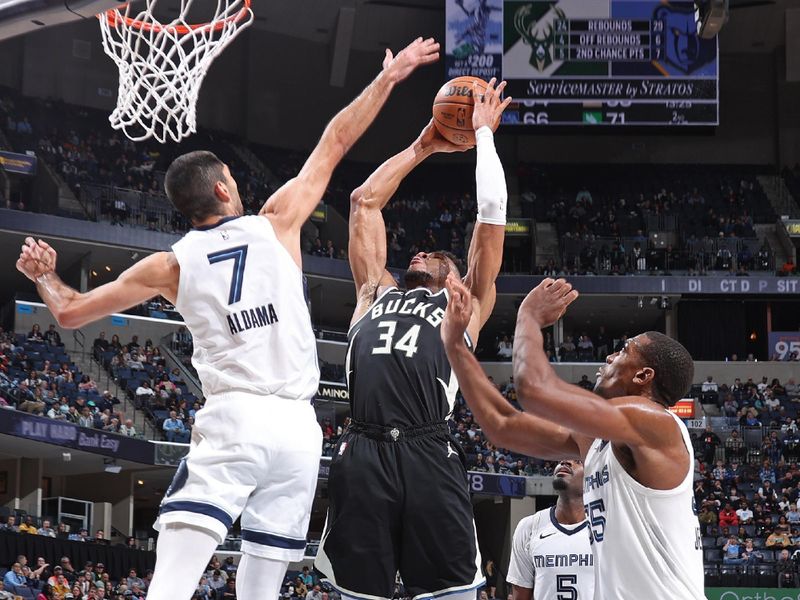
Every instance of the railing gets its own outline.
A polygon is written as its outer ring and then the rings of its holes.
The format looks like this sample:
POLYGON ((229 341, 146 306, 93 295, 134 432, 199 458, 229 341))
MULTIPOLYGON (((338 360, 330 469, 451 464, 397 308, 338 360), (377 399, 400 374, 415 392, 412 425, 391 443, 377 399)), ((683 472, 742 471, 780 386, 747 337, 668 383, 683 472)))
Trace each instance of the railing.
POLYGON ((90 219, 96 221, 106 221, 116 224, 127 224, 159 231, 185 231, 189 229, 189 225, 181 214, 174 208, 165 195, 159 192, 143 191, 118 187, 93 184, 83 184, 80 191, 80 199, 90 219))
POLYGON ((85 334, 79 329, 74 329, 73 332, 74 350, 80 348, 80 353, 85 353, 85 334))
POLYGON ((688 271, 739 270, 740 253, 746 245, 750 253, 750 258, 745 268, 758 271, 775 271, 774 253, 767 243, 763 243, 768 254, 759 256, 758 238, 711 238, 689 242, 682 248, 675 248, 668 244, 673 234, 660 234, 666 236, 661 245, 653 246, 648 239, 638 240, 631 238, 596 238, 592 240, 572 239, 563 239, 560 246, 564 267, 570 270, 574 269, 602 274, 619 273, 688 271), (637 240, 640 244, 640 254, 634 254, 634 245, 637 240))

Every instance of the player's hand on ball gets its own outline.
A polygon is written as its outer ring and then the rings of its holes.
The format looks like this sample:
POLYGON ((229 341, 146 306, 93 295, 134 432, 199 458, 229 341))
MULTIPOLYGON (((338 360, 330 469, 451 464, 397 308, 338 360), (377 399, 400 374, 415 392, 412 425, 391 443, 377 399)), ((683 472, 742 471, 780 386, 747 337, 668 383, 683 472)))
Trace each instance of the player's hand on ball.
POLYGON ((579 295, 577 291, 573 289, 571 285, 563 279, 554 280, 550 278, 546 278, 528 294, 518 310, 520 314, 525 313, 534 319, 541 328, 548 327, 553 324, 561 318, 569 305, 577 299, 579 295))
POLYGON ((35 281, 44 274, 55 271, 57 255, 54 249, 45 242, 41 240, 35 241, 32 237, 27 237, 23 246, 18 260, 16 264, 17 269, 32 281, 35 281))
POLYGON ((438 60, 440 45, 432 38, 424 39, 420 36, 395 56, 387 47, 382 69, 393 83, 399 83, 408 77, 418 66, 432 63, 438 60))
POLYGON ((442 339, 445 345, 454 345, 463 344, 464 335, 472 316, 472 297, 467 287, 455 275, 449 273, 446 280, 446 285, 449 295, 449 299, 445 316, 441 329, 442 339))
POLYGON ((473 92, 474 104, 472 120, 473 129, 477 132, 481 127, 486 126, 493 130, 497 128, 502 114, 506 107, 511 103, 512 99, 510 96, 501 102, 500 97, 506 85, 506 81, 501 82, 495 89, 496 78, 492 78, 489 82, 488 86, 484 94, 480 94, 480 89, 477 85, 473 84, 473 92))
POLYGON ((459 145, 451 142, 445 138, 434 124, 433 118, 426 126, 421 133, 419 137, 419 141, 421 145, 435 153, 444 153, 463 152, 474 148, 474 145, 459 145))

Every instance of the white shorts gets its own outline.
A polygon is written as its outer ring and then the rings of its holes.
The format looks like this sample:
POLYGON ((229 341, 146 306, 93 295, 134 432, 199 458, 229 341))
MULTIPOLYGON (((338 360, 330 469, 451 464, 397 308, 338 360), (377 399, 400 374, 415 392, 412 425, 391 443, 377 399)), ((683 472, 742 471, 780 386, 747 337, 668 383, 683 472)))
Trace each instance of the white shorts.
POLYGON ((234 521, 241 515, 242 551, 257 556, 285 561, 296 561, 303 558, 311 509, 318 476, 323 434, 309 401, 288 400, 272 396, 260 396, 236 392, 209 398, 197 417, 192 433, 189 453, 181 463, 162 502, 155 529, 166 523, 181 523, 207 528, 222 542, 234 521))

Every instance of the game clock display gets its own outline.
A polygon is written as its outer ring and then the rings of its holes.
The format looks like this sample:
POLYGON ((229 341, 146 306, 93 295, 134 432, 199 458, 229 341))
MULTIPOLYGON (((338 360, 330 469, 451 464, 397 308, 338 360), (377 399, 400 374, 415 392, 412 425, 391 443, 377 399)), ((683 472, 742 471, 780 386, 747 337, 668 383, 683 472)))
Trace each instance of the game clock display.
POLYGON ((503 123, 512 125, 659 126, 712 126, 718 124, 718 40, 702 40, 697 34, 693 2, 663 2, 656 0, 562 0, 558 1, 502 0, 447 0, 446 67, 448 78, 467 75, 508 80, 507 92, 516 100, 503 115, 503 123))

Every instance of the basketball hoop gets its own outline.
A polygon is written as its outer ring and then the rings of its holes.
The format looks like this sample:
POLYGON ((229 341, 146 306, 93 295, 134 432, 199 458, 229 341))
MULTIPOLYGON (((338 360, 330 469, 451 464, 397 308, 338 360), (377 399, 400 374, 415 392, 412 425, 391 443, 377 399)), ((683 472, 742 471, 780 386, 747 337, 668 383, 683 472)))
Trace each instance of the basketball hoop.
POLYGON ((164 144, 168 137, 177 142, 196 132, 196 105, 201 85, 211 63, 237 35, 254 21, 250 0, 215 0, 216 10, 211 21, 194 25, 186 21, 193 0, 181 0, 180 14, 168 23, 161 23, 152 14, 158 0, 147 0, 145 9, 133 16, 129 5, 99 14, 104 50, 114 60, 120 72, 117 105, 109 118, 112 128, 123 131, 132 141, 141 141, 152 137, 164 144))

